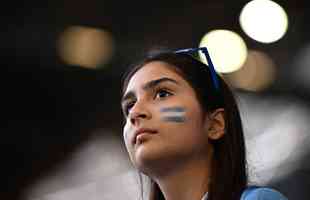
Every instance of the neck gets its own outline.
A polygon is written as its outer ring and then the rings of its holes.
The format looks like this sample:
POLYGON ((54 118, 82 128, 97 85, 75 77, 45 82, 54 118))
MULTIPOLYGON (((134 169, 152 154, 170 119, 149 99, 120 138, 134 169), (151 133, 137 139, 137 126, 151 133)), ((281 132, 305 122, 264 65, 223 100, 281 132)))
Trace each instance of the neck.
POLYGON ((159 186, 164 195, 166 200, 201 200, 204 195, 208 190, 210 162, 205 160, 198 159, 190 162, 183 163, 183 165, 178 165, 177 169, 175 168, 171 169, 169 173, 165 174, 165 176, 158 177, 154 179, 159 186))

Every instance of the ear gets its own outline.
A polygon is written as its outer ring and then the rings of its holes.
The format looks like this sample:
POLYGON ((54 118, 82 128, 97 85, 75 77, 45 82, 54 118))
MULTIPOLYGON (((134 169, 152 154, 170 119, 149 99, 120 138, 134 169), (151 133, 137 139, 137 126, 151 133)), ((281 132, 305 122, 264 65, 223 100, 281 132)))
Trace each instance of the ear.
POLYGON ((225 123, 224 112, 225 112, 223 108, 219 108, 217 109, 208 115, 206 122, 206 126, 208 137, 209 139, 213 140, 217 140, 224 136, 225 132, 225 123))

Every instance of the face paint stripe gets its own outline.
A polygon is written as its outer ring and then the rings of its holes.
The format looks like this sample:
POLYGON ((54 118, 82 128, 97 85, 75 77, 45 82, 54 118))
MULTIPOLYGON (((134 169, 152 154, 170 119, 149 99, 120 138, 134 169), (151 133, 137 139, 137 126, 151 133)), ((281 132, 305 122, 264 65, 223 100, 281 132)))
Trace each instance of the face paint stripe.
POLYGON ((185 108, 181 107, 165 107, 167 108, 163 108, 159 111, 164 112, 185 112, 185 108))
POLYGON ((180 122, 178 123, 183 122, 185 121, 185 117, 173 116, 169 116, 171 117, 164 117, 163 120, 169 122, 180 122))
POLYGON ((163 113, 162 116, 165 117, 173 116, 180 117, 184 116, 184 115, 183 111, 182 113, 172 112, 170 113, 163 113))
POLYGON ((178 122, 176 123, 184 122, 185 120, 185 108, 178 106, 174 106, 176 107, 167 107, 160 109, 162 115, 161 117, 163 121, 170 122, 178 122))

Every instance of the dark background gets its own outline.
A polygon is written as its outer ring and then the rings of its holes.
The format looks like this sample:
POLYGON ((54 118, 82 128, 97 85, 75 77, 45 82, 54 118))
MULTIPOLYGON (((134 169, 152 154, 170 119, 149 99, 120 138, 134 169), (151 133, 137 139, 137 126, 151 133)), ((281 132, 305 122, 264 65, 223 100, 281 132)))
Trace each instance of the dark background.
MULTIPOLYGON (((120 84, 121 76, 126 66, 145 50, 152 46, 166 46, 170 48, 180 48, 195 47, 206 32, 216 28, 229 29, 239 33, 247 44, 248 48, 261 50, 267 53, 272 58, 279 68, 276 82, 267 90, 260 94, 268 96, 278 94, 289 97, 293 96, 299 99, 309 106, 310 92, 305 86, 297 82, 292 74, 297 53, 301 49, 309 42, 309 2, 300 0, 290 1, 277 1, 286 11, 289 17, 289 28, 287 34, 281 40, 276 43, 268 45, 256 42, 245 35, 241 29, 238 20, 241 9, 248 1, 232 1, 226 0, 208 1, 204 0, 184 1, 120 1, 105 0, 83 1, 77 0, 31 1, 17 1, 13 0, 1 5, 1 30, 0 34, 1 62, 1 114, 5 120, 1 132, 1 195, 9 199, 18 198, 22 193, 24 188, 35 180, 43 178, 46 173, 55 169, 58 163, 63 162, 79 145, 87 140, 91 131, 98 128, 110 129, 117 133, 121 131, 121 114, 119 106, 120 84), (115 41, 116 50, 112 59, 104 68, 95 70, 65 65, 57 55, 56 42, 61 32, 67 27, 72 25, 80 25, 108 29, 112 34, 115 41)), ((272 184, 285 191, 286 194, 295 199, 305 199, 310 194, 307 190, 310 185, 310 171, 305 170, 294 172, 285 179, 272 184)), ((309 166, 309 162, 306 155, 304 161, 300 164, 309 166)))

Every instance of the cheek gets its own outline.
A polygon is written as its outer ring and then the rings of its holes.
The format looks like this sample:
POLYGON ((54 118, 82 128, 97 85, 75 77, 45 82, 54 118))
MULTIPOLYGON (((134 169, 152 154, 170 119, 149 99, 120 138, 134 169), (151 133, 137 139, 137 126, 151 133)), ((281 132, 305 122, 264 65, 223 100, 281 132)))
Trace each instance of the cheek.
POLYGON ((184 122, 180 123, 179 131, 182 136, 180 139, 186 142, 193 144, 197 144, 204 143, 205 139, 207 138, 207 134, 204 133, 204 130, 203 121, 200 114, 200 110, 192 107, 191 109, 188 109, 184 116, 184 122))
POLYGON ((129 135, 129 126, 127 122, 123 128, 123 137, 126 147, 129 153, 129 149, 130 147, 129 146, 130 142, 129 135))
POLYGON ((206 151, 207 143, 208 139, 207 138, 207 134, 204 132, 203 127, 201 121, 193 116, 191 116, 191 115, 187 117, 187 121, 177 130, 176 129, 176 134, 174 142, 176 144, 176 148, 177 148, 182 152, 187 155, 191 155, 196 154, 199 152, 204 152, 203 155, 206 151))
POLYGON ((130 130, 131 128, 129 124, 127 122, 123 128, 123 137, 126 148, 130 159, 133 164, 135 165, 134 152, 133 146, 132 146, 130 138, 130 130))
POLYGON ((178 112, 161 113, 161 119, 160 117, 161 122, 163 125, 163 130, 169 130, 170 134, 168 133, 167 132, 167 137, 173 137, 176 143, 183 143, 189 142, 191 143, 200 142, 198 141, 204 138, 202 118, 200 116, 200 111, 197 109, 183 107, 184 112, 178 112))

